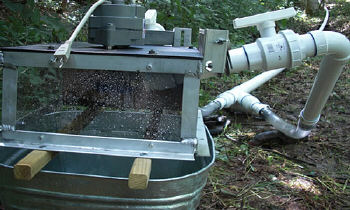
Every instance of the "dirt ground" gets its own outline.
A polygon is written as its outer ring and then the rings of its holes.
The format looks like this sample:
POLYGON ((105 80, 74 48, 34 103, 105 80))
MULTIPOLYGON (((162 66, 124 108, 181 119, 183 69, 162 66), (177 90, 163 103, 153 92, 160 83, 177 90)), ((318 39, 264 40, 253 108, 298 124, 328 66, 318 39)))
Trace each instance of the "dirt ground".
MULTIPOLYGON (((350 67, 348 63, 345 68, 322 113, 321 119, 317 126, 307 138, 293 144, 281 144, 274 140, 264 146, 250 146, 248 143, 256 134, 273 129, 268 123, 256 117, 241 113, 223 112, 232 122, 225 133, 215 138, 217 154, 216 162, 210 173, 207 184, 204 191, 199 209, 350 209, 350 144, 349 140, 350 132, 350 67)), ((318 70, 321 58, 314 58, 306 61, 303 66, 296 69, 287 70, 257 90, 252 93, 264 103, 269 104, 275 112, 291 123, 296 123, 297 118, 305 103, 318 70)), ((341 32, 350 38, 349 2, 344 2, 343 5, 331 4, 328 8, 335 8, 326 29, 341 32)), ((211 89, 209 94, 213 96, 252 77, 255 74, 239 74, 241 75, 208 80, 201 85, 204 91, 211 89)), ((319 26, 314 22, 321 21, 317 19, 301 24, 295 24, 298 34, 315 29, 319 26)))

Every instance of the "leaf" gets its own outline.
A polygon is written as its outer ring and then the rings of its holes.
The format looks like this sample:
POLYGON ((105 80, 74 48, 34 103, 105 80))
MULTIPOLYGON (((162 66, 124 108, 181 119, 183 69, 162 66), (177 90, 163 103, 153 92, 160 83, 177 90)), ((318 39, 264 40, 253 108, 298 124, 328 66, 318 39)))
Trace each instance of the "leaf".
POLYGON ((3 0, 3 2, 5 6, 6 7, 13 12, 18 13, 19 13, 23 10, 24 6, 24 5, 19 3, 15 3, 9 0, 3 0))

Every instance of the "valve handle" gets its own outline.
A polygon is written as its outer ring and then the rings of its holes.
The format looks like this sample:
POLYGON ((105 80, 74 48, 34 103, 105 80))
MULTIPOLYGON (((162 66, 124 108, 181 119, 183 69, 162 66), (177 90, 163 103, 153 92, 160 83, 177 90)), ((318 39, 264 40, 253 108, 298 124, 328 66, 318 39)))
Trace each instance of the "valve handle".
POLYGON ((269 12, 264 13, 246 17, 242 18, 237 18, 233 21, 234 27, 235 29, 240 28, 242 28, 252 26, 258 26, 263 23, 266 22, 279 21, 277 20, 286 19, 292 17, 296 15, 296 11, 292 6, 291 8, 285 9, 269 12))

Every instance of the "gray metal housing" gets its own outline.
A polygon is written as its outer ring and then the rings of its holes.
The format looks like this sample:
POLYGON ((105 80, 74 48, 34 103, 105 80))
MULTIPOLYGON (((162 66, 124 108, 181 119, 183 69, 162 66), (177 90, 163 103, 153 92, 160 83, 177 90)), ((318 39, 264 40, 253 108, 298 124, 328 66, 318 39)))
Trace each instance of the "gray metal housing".
POLYGON ((95 44, 101 44, 107 47, 119 46, 138 45, 143 45, 145 36, 144 27, 145 8, 139 5, 133 4, 127 5, 122 3, 118 4, 114 4, 108 1, 101 5, 94 11, 93 16, 89 17, 88 36, 88 42, 95 44))

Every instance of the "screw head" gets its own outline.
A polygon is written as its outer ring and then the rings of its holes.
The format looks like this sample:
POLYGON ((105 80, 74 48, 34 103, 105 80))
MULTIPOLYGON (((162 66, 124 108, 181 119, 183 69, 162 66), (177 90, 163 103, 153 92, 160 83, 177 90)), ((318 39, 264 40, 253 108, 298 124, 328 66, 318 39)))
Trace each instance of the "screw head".
POLYGON ((146 67, 146 69, 150 71, 150 69, 151 71, 153 67, 152 64, 148 64, 146 67))

